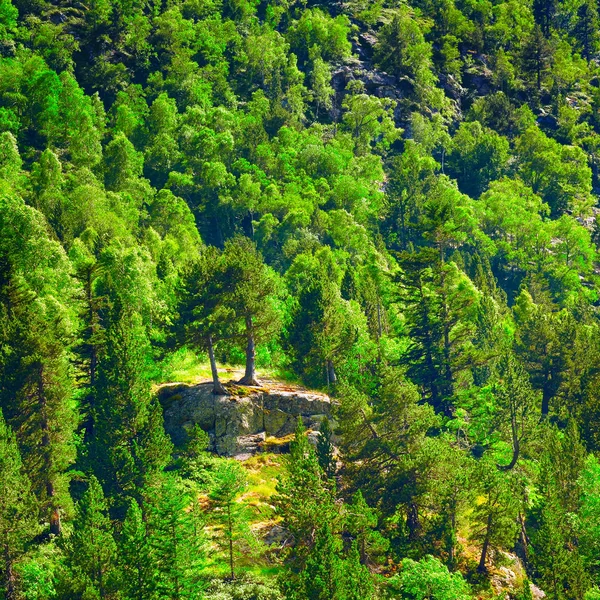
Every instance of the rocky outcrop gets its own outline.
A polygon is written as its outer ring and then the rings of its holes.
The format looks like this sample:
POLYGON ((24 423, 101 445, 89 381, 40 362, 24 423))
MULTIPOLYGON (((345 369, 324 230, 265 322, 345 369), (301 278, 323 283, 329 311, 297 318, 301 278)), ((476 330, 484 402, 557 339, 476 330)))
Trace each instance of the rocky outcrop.
POLYGON ((331 415, 331 400, 325 395, 303 390, 277 387, 251 388, 231 386, 232 396, 221 396, 212 394, 212 384, 197 384, 199 385, 171 384, 160 387, 158 394, 163 410, 166 430, 176 446, 184 444, 188 438, 187 431, 196 424, 209 434, 212 450, 222 456, 239 456, 252 454, 259 450, 268 437, 283 438, 293 432, 299 416, 308 428, 317 430, 323 417, 331 415))

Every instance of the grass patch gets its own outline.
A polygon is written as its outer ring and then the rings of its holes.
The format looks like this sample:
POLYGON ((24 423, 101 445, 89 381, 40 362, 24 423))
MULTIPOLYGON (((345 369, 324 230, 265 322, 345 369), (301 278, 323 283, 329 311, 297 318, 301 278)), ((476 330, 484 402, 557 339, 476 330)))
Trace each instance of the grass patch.
POLYGON ((274 518, 274 512, 270 500, 276 492, 277 478, 283 472, 282 458, 280 455, 272 454, 258 454, 248 459, 242 463, 247 473, 248 483, 248 488, 243 497, 243 500, 254 509, 258 523, 274 518))
MULTIPOLYGON (((157 365, 156 374, 153 379, 156 384, 175 382, 194 384, 213 379, 207 355, 203 353, 198 353, 184 347, 168 355, 161 363, 157 365)), ((263 366, 257 369, 257 375, 259 379, 274 380, 292 384, 299 384, 299 380, 292 372, 277 366, 267 367, 263 366)), ((244 366, 236 363, 230 364, 218 363, 217 366, 220 377, 224 383, 238 380, 243 376, 244 366)))

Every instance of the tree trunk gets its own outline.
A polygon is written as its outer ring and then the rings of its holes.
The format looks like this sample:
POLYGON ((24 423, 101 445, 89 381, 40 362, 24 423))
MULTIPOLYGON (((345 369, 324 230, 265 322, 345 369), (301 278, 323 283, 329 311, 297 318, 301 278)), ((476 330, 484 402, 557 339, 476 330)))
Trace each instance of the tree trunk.
POLYGON ((452 570, 455 568, 456 556, 456 511, 452 510, 450 521, 451 532, 450 532, 448 548, 448 560, 452 570))
POLYGON ((337 374, 336 376, 334 365, 332 360, 328 359, 327 362, 327 374, 328 384, 335 385, 337 382, 337 374))
POLYGON ((422 528, 419 517, 418 513, 418 509, 417 505, 413 502, 411 502, 408 507, 407 516, 407 526, 409 530, 409 539, 413 541, 419 538, 422 528))
POLYGON ((478 567, 478 572, 483 573, 487 572, 486 564, 487 556, 489 548, 491 535, 492 521, 492 515, 489 513, 487 521, 486 534, 484 540, 480 561, 478 567))
POLYGON ((526 529, 526 525, 524 515, 520 512, 518 517, 519 531, 519 539, 516 545, 515 552, 519 557, 526 568, 527 568, 529 560, 528 556, 529 554, 529 542, 526 529))
POLYGON ((46 485, 48 497, 49 497, 51 502, 50 511, 50 533, 56 536, 60 535, 62 532, 62 527, 60 514, 59 507, 55 504, 54 500, 56 495, 53 483, 49 480, 46 485))
POLYGON ((212 376, 213 384, 213 394, 218 395, 228 395, 228 393, 220 381, 217 368, 214 352, 212 337, 208 335, 207 340, 208 351, 212 376))
POLYGON ((513 408, 511 418, 511 427, 512 441, 513 453, 511 461, 508 465, 497 465, 498 469, 502 471, 508 471, 512 469, 516 464, 519 457, 520 451, 520 440, 518 434, 518 424, 516 420, 516 413, 515 415, 516 408, 513 408))
POLYGON ((245 375, 239 382, 240 385, 256 386, 260 385, 256 377, 255 358, 255 347, 252 317, 247 315, 246 320, 247 346, 246 353, 246 360, 245 375))
POLYGON ((544 420, 548 417, 549 411, 549 405, 551 397, 551 391, 547 388, 550 386, 544 385, 542 389, 542 394, 541 415, 541 419, 544 420))
POLYGON ((9 550, 8 545, 5 545, 5 571, 6 593, 6 600, 16 600, 17 596, 16 585, 16 580, 13 568, 13 562, 9 550))
POLYGON ((232 582, 235 578, 234 563, 233 540, 233 526, 231 512, 231 506, 229 506, 228 509, 229 546, 229 555, 230 571, 230 575, 232 582))
POLYGON ((518 440, 515 440, 513 444, 513 454, 510 463, 507 465, 497 465, 498 469, 502 471, 508 471, 514 468, 518 460, 520 451, 520 444, 518 440))

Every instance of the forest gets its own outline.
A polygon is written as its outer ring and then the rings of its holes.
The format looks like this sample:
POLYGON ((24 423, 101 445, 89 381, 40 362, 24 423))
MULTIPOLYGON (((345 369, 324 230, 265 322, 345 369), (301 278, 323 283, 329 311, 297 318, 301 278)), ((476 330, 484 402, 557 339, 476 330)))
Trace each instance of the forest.
POLYGON ((0 596, 10 600, 599 600, 600 590, 600 17, 597 0, 36 0, 0 0, 0 596), (259 388, 267 379, 329 395, 335 408, 314 432, 300 419, 286 451, 258 453, 244 462, 211 452, 209 435, 198 426, 189 429, 186 444, 175 445, 165 430, 160 386, 179 381, 212 383, 216 399, 259 388))

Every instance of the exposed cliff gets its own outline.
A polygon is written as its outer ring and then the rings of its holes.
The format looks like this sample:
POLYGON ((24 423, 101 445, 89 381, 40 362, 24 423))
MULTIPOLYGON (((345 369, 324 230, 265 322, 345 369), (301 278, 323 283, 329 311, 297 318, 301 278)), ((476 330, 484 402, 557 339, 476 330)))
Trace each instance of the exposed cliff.
POLYGON ((242 456, 252 454, 261 448, 267 438, 283 438, 293 432, 299 415, 309 429, 318 429, 322 417, 331 415, 331 399, 325 395, 275 383, 262 388, 251 388, 231 385, 231 396, 213 395, 212 384, 206 383, 195 385, 175 383, 162 386, 157 394, 163 407, 166 430, 177 446, 186 442, 188 429, 197 424, 210 435, 211 449, 222 456, 242 456))

